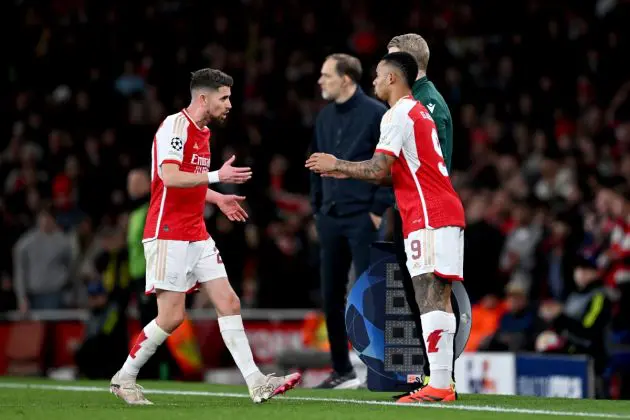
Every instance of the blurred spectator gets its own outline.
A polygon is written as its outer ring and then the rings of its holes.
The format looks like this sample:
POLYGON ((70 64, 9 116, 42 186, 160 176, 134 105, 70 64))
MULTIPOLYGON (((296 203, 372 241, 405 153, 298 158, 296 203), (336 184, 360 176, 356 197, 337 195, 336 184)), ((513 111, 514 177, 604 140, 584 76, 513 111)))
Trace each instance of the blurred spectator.
POLYGON ((543 339, 538 339, 536 345, 537 351, 558 352, 573 354, 587 354, 593 357, 596 375, 601 375, 606 367, 608 360, 608 350, 607 345, 610 331, 609 326, 612 308, 601 278, 594 258, 583 258, 578 258, 574 275, 577 290, 569 295, 564 305, 556 302, 548 302, 543 304, 540 309, 540 316, 547 321, 549 326, 560 337, 556 342, 545 343, 543 339))
POLYGON ((499 323, 505 311, 505 306, 497 296, 493 295, 486 295, 477 303, 472 305, 472 317, 473 321, 470 336, 466 346, 465 351, 475 351, 479 348, 480 344, 489 339, 493 336, 499 327, 499 323))
POLYGON ((570 251, 575 251, 569 242, 570 229, 567 223, 563 220, 553 220, 551 227, 551 231, 549 236, 544 242, 542 251, 545 255, 547 270, 548 293, 551 298, 556 300, 561 301, 567 296, 567 291, 572 289, 570 282, 573 275, 571 271, 574 253, 570 251))
POLYGON ((265 235, 268 239, 262 242, 259 251, 260 255, 259 272, 260 279, 258 293, 259 299, 257 303, 260 307, 283 308, 303 307, 308 305, 310 280, 312 277, 309 272, 307 245, 305 234, 299 232, 300 224, 300 219, 294 216, 285 223, 277 222, 269 225, 270 232, 265 235))
POLYGON ((57 222, 64 232, 68 232, 72 228, 80 221, 83 216, 81 210, 77 207, 78 201, 79 162, 76 156, 70 156, 66 159, 64 171, 58 174, 52 181, 52 197, 57 217, 57 222))
POLYGON ((75 356, 76 363, 81 374, 89 378, 109 378, 114 374, 126 356, 128 348, 127 320, 126 311, 129 298, 130 279, 128 269, 127 252, 124 248, 124 240, 120 231, 110 230, 103 233, 103 251, 95 258, 95 267, 96 275, 88 280, 87 288, 88 294, 88 307, 90 312, 85 339, 75 356), (99 364, 93 361, 100 360, 99 364))
POLYGON ((515 352, 533 350, 537 330, 540 326, 535 307, 528 299, 528 291, 527 280, 514 278, 506 287, 506 311, 500 319, 497 331, 480 344, 479 350, 496 351, 506 351, 515 352))
POLYGON ((157 316, 157 304, 154 297, 145 294, 145 287, 146 265, 142 240, 145 226, 145 221, 149 206, 150 186, 150 176, 145 170, 137 169, 131 171, 128 176, 127 189, 128 194, 131 200, 131 211, 129 215, 129 224, 127 230, 127 250, 129 261, 129 274, 140 314, 141 325, 146 325, 157 316))
POLYGON ((516 280, 523 283, 523 287, 527 288, 527 294, 531 289, 533 279, 532 276, 536 261, 535 258, 536 248, 543 235, 542 221, 538 215, 534 216, 531 208, 524 203, 516 203, 513 208, 512 213, 512 218, 514 226, 510 233, 507 235, 501 257, 500 267, 504 272, 512 281, 516 280))
POLYGON ((60 309, 63 305, 63 289, 68 285, 72 264, 72 245, 70 240, 64 233, 60 231, 51 213, 47 210, 41 210, 38 215, 37 227, 21 236, 15 246, 14 279, 14 285, 19 307, 23 313, 29 310, 50 309, 60 309))
POLYGON ((471 200, 466 211, 467 226, 466 226, 464 258, 464 279, 472 279, 472 281, 466 281, 466 288, 473 303, 477 301, 488 294, 500 295, 503 289, 499 272, 499 260, 504 241, 504 237, 499 229, 485 219, 488 207, 488 196, 481 194, 471 200), (485 244, 479 247, 481 243, 485 244))
POLYGON ((138 75, 135 71, 133 62, 127 60, 124 64, 124 71, 118 78, 115 85, 117 90, 122 94, 126 96, 136 93, 142 93, 145 87, 143 78, 138 75))

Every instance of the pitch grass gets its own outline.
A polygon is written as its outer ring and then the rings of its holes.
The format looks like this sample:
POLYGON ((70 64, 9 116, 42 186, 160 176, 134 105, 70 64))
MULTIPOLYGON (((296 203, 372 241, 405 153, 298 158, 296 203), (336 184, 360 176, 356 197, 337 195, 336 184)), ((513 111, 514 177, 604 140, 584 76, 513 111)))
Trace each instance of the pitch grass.
POLYGON ((575 400, 479 395, 465 395, 456 403, 443 407, 412 407, 389 405, 393 401, 389 393, 376 393, 365 390, 347 391, 333 391, 298 389, 264 404, 254 405, 246 396, 245 387, 171 382, 143 382, 148 396, 156 405, 130 407, 107 392, 107 383, 103 381, 51 381, 43 379, 0 378, 0 420, 84 420, 152 420, 171 419, 194 420, 210 419, 215 420, 252 420, 275 419, 317 420, 356 419, 401 420, 405 419, 468 420, 486 419, 509 420, 542 418, 549 419, 612 418, 630 419, 630 401, 575 400))

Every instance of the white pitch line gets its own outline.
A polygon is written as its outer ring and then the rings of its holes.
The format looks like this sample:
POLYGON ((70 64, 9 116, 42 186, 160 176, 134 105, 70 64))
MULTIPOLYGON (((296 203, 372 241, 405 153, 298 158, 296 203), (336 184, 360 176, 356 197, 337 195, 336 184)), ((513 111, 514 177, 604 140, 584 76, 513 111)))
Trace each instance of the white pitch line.
MULTIPOLYGON (((625 414, 563 411, 543 410, 526 409, 503 407, 431 403, 405 404, 393 402, 374 400, 362 400, 335 398, 283 396, 281 400, 306 401, 364 405, 387 406, 414 408, 434 408, 466 411, 527 414, 532 415, 541 415, 597 418, 630 419, 630 415, 625 414)), ((0 383, 0 388, 11 389, 32 389, 81 392, 108 392, 109 388, 97 387, 36 384, 12 383, 0 383)), ((177 395, 237 398, 250 398, 248 394, 199 391, 144 389, 145 394, 177 395)))

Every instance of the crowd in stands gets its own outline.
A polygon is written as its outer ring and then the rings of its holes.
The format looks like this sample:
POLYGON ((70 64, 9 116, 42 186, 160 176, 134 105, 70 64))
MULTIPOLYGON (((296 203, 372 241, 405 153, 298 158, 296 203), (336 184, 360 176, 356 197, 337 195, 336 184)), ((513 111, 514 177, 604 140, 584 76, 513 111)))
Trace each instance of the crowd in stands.
POLYGON ((2 7, 10 9, 9 29, 17 37, 7 44, 0 127, 0 311, 44 307, 85 307, 112 259, 123 272, 127 214, 132 205, 126 191, 127 173, 133 168, 149 168, 152 137, 163 117, 188 105, 189 72, 207 66, 222 69, 234 77, 232 108, 226 128, 212 128, 213 169, 234 153, 238 164, 253 167, 253 181, 243 186, 218 186, 219 191, 245 194, 251 219, 246 225, 232 223, 208 206, 206 222, 220 249, 230 277, 245 306, 270 308, 319 306, 318 247, 308 199, 308 172, 302 167, 311 143, 313 121, 324 102, 316 83, 322 61, 331 52, 346 52, 358 56, 364 65, 363 88, 370 91, 375 66, 391 36, 412 31, 425 36, 432 51, 427 74, 446 99, 454 120, 454 154, 452 180, 466 208, 465 283, 481 322, 469 346, 496 346, 519 350, 535 349, 539 332, 547 330, 569 308, 563 304, 594 284, 605 292, 598 315, 604 316, 616 343, 630 341, 630 70, 629 3, 611 1, 485 1, 479 9, 473 3, 455 0, 401 1, 391 8, 368 0, 197 2, 166 0, 147 2, 56 0, 36 3, 12 1, 2 7), (583 267, 590 281, 580 284, 575 274, 583 267), (517 339, 499 337, 516 332, 526 335, 517 339))

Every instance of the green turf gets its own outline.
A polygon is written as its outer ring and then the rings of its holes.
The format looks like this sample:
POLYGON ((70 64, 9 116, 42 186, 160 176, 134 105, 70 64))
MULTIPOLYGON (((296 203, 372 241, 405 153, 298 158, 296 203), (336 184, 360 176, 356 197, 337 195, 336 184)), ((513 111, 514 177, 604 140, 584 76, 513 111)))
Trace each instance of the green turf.
MULTIPOLYGON (((509 420, 542 418, 549 419, 579 419, 578 415, 563 416, 534 413, 524 413, 477 411, 463 411, 444 408, 411 407, 370 405, 349 402, 309 401, 291 399, 296 397, 375 401, 393 401, 389 393, 374 393, 366 390, 350 391, 331 391, 300 389, 290 392, 287 398, 282 397, 261 405, 254 405, 249 399, 221 396, 147 394, 156 405, 147 407, 129 407, 105 391, 108 383, 101 381, 89 381, 57 382, 33 379, 0 378, 0 420, 24 419, 29 420, 65 420, 69 419, 106 420, 141 420, 180 419, 189 420, 214 419, 240 420, 287 419, 305 420, 362 419, 400 420, 409 418, 463 420, 490 419, 509 420), (65 390, 37 389, 16 389, 1 387, 9 383, 28 384, 51 386, 99 387, 104 390, 97 392, 80 392, 65 390)), ((630 402, 621 401, 570 400, 478 395, 464 395, 455 405, 481 407, 514 408, 532 410, 596 413, 630 419, 630 402)), ((217 393, 246 394, 246 389, 241 387, 188 383, 142 382, 146 389, 213 392, 217 393)))

